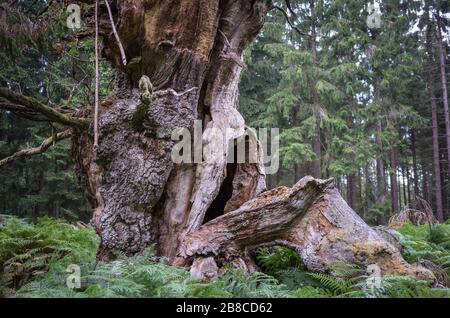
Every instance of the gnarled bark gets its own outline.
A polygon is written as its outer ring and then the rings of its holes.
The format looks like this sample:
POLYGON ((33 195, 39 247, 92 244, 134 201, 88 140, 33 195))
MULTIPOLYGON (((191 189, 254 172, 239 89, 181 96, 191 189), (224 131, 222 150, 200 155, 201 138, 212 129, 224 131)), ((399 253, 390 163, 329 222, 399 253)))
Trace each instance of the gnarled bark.
MULTIPOLYGON (((266 0, 250 1, 191 1, 185 0, 163 1, 128 1, 117 1, 111 10, 118 13, 118 31, 129 62, 136 61, 131 70, 123 68, 119 51, 111 35, 107 36, 105 53, 116 66, 120 91, 110 108, 101 109, 99 127, 99 146, 96 156, 88 155, 84 149, 92 148, 90 138, 74 138, 74 151, 79 177, 88 190, 88 195, 95 208, 93 223, 101 238, 100 258, 109 259, 111 250, 118 249, 130 254, 141 251, 150 244, 155 244, 160 253, 170 258, 174 256, 183 235, 196 230, 204 223, 205 215, 218 197, 226 196, 222 209, 210 213, 223 213, 254 197, 265 189, 263 168, 257 163, 227 164, 227 154, 230 143, 245 134, 245 123, 237 108, 238 84, 243 63, 243 53, 262 27, 270 2, 266 0), (172 131, 182 128, 193 130, 195 120, 201 120, 205 129, 199 133, 203 144, 221 150, 212 154, 218 160, 206 160, 193 164, 173 164, 170 154, 175 142, 171 140, 172 131), (128 86, 137 87, 136 80, 143 75, 149 76, 155 89, 151 103, 146 107, 141 102, 138 89, 127 90, 128 86), (215 129, 231 132, 226 139, 215 139, 211 133, 215 129), (229 194, 221 193, 225 182, 230 185, 229 194)), ((103 27, 102 32, 108 34, 103 27)))

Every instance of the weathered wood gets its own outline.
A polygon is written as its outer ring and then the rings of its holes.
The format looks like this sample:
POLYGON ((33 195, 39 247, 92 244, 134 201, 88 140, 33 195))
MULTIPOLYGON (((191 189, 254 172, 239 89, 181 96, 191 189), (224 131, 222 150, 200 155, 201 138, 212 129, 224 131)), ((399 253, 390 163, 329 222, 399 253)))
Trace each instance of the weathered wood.
POLYGON ((309 177, 305 177, 292 188, 279 188, 265 193, 246 203, 240 208, 203 225, 200 229, 189 234, 181 244, 175 264, 189 266, 198 259, 212 257, 220 268, 231 262, 250 271, 254 263, 247 265, 250 258, 248 252, 262 245, 269 243, 287 246, 297 251, 308 269, 315 271, 326 272, 330 270, 330 266, 339 262, 358 265, 364 268, 374 264, 379 266, 382 274, 412 275, 425 279, 433 279, 433 275, 426 269, 409 265, 401 256, 397 249, 381 237, 360 218, 344 201, 334 186, 332 180, 320 180, 309 177))

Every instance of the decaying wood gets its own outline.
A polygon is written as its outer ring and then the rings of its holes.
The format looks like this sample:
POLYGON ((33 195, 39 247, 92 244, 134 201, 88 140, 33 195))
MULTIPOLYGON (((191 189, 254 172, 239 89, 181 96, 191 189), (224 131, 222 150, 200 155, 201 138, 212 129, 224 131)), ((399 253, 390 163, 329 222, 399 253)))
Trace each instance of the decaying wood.
MULTIPOLYGON (((242 65, 243 53, 262 27, 266 13, 270 8, 270 1, 152 1, 143 5, 141 1, 126 0, 115 2, 119 23, 117 27, 126 55, 138 63, 135 68, 139 74, 121 74, 121 83, 130 80, 135 89, 120 93, 108 109, 102 109, 99 120, 99 148, 95 156, 88 156, 83 149, 91 144, 88 134, 74 141, 74 153, 79 179, 87 188, 87 194, 95 209, 93 223, 101 238, 100 258, 108 259, 110 250, 119 249, 128 254, 139 252, 147 246, 155 243, 159 252, 170 258, 174 257, 182 236, 201 227, 210 206, 218 196, 227 175, 231 177, 231 168, 237 170, 230 182, 235 188, 230 190, 231 199, 227 211, 255 196, 265 189, 263 168, 257 163, 244 163, 227 169, 226 158, 229 144, 245 133, 245 123, 237 108, 238 84, 242 65), (222 152, 215 154, 222 159, 212 162, 208 161, 192 164, 173 164, 170 153, 175 143, 171 140, 171 133, 180 128, 192 130, 195 120, 203 120, 204 130, 199 132, 204 144, 221 143, 222 152), (143 104, 134 78, 140 79, 144 75, 150 78, 155 90, 150 105, 143 104), (222 140, 211 138, 209 131, 214 128, 222 130, 231 129, 231 136, 222 140), (220 34, 224 34, 229 42, 225 43, 220 34)), ((120 53, 113 42, 105 39, 107 57, 120 69, 120 53)))
MULTIPOLYGON (((432 273, 426 269, 409 265, 402 257, 395 247, 383 239, 360 218, 344 201, 334 186, 332 180, 320 180, 309 177, 305 177, 292 188, 280 188, 264 193, 243 205, 238 209, 213 220, 187 236, 181 244, 175 264, 195 267, 191 270, 197 273, 203 270, 211 271, 212 257, 218 270, 228 264, 247 270, 255 269, 249 253, 258 247, 269 243, 292 248, 300 254, 303 261, 309 270, 323 272, 330 271, 331 265, 341 262, 359 265, 364 268, 370 265, 379 265, 382 274, 412 275, 424 279, 433 279, 432 273), (208 259, 209 266, 205 266, 201 259, 208 259)), ((215 276, 208 272, 206 276, 215 276)))

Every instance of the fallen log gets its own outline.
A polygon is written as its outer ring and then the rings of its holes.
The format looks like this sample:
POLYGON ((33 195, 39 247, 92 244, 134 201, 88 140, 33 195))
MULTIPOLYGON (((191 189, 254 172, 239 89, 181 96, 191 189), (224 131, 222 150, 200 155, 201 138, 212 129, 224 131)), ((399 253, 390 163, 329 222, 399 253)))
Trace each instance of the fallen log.
POLYGON ((407 263, 396 248, 381 237, 354 212, 343 199, 335 187, 332 180, 320 180, 309 177, 305 177, 292 188, 281 187, 264 193, 235 210, 206 223, 197 230, 186 235, 182 241, 174 264, 190 267, 193 274, 203 273, 206 278, 217 276, 227 263, 249 272, 258 270, 249 253, 262 245, 268 244, 286 246, 298 252, 307 268, 312 271, 323 272, 330 272, 330 265, 342 262, 357 265, 364 269, 374 265, 378 266, 382 275, 390 274, 397 275, 410 275, 421 279, 434 280, 433 274, 425 268, 413 266, 407 263))

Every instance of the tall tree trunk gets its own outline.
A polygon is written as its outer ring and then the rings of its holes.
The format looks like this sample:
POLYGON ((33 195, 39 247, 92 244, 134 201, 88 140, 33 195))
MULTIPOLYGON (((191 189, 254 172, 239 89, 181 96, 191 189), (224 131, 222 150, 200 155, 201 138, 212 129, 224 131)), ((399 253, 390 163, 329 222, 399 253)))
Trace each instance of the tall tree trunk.
POLYGON ((305 170, 304 165, 300 164, 296 164, 294 170, 295 168, 295 177, 296 181, 299 180, 305 176, 305 170))
POLYGON ((409 205, 410 206, 412 205, 411 190, 410 182, 411 178, 410 174, 410 170, 408 166, 405 167, 406 171, 406 186, 407 196, 407 200, 405 204, 409 205))
POLYGON ((417 162, 416 141, 416 139, 415 130, 412 130, 411 135, 411 149, 413 165, 413 173, 414 193, 414 200, 410 200, 414 202, 415 202, 416 198, 420 197, 419 196, 419 180, 417 162))
POLYGON ((364 205, 364 209, 363 213, 364 219, 367 219, 369 215, 369 201, 371 196, 370 195, 372 191, 372 188, 370 180, 370 174, 369 163, 365 163, 367 164, 364 167, 365 187, 364 205))
POLYGON ((361 169, 358 169, 358 180, 357 197, 357 201, 358 199, 357 205, 360 205, 363 201, 363 195, 362 176, 361 169))
MULTIPOLYGON (((319 108, 320 106, 319 96, 316 88, 317 82, 315 78, 312 84, 312 94, 313 98, 314 110, 316 120, 315 129, 315 135, 313 141, 313 150, 316 155, 317 159, 313 161, 312 175, 317 178, 321 178, 321 127, 320 123, 321 121, 319 108)), ((318 66, 317 41, 316 18, 315 0, 310 0, 311 18, 311 49, 313 64, 314 68, 318 66)))
POLYGON ((352 174, 347 176, 347 202, 352 209, 356 209, 357 205, 357 186, 356 175, 352 174))
POLYGON ((436 211, 436 216, 439 221, 443 221, 443 211, 442 188, 441 175, 440 160, 439 139, 437 105, 435 93, 435 88, 434 84, 435 78, 433 53, 432 26, 429 24, 427 28, 427 38, 428 66, 428 86, 431 103, 432 120, 433 144, 433 161, 434 171, 435 189, 436 211))
MULTIPOLYGON (((382 137, 383 127, 382 120, 378 119, 376 123, 376 142, 378 146, 379 153, 376 160, 377 184, 377 199, 380 205, 384 206, 386 202, 386 181, 384 160, 381 156, 383 149, 382 137)), ((381 95, 379 81, 380 80, 376 79, 374 85, 374 102, 380 105, 381 101, 381 95)), ((379 218, 379 224, 386 224, 386 216, 382 214, 379 218)))
MULTIPOLYGON (((440 64, 440 70, 442 91, 442 95, 444 110, 444 118, 446 130, 446 137, 447 159, 447 171, 450 176, 450 115, 449 110, 448 91, 446 69, 446 52, 443 44, 442 31, 441 33, 442 25, 442 19, 438 13, 437 20, 437 28, 438 26, 437 35, 437 46, 440 64)), ((445 196, 445 200, 446 212, 448 209, 447 196, 445 196)))
POLYGON ((443 45, 443 42, 441 30, 441 23, 442 19, 438 16, 438 23, 437 42, 436 40, 438 52, 440 65, 440 70, 442 90, 442 96, 444 108, 444 115, 446 131, 447 158, 448 170, 450 173, 450 117, 449 112, 448 91, 446 69, 446 54, 445 49, 443 45))
POLYGON ((406 176, 405 167, 403 166, 401 167, 402 185, 403 202, 403 206, 401 203, 400 205, 400 209, 408 204, 407 189, 407 180, 406 176))
POLYGON ((389 150, 390 168, 390 179, 391 187, 392 213, 396 214, 397 213, 399 212, 399 190, 397 180, 397 166, 396 153, 394 148, 393 148, 389 150))
POLYGON ((427 164, 425 163, 425 159, 422 158, 422 164, 421 162, 422 172, 422 182, 423 194, 425 201, 426 201, 431 204, 432 204, 431 195, 431 189, 427 164))

